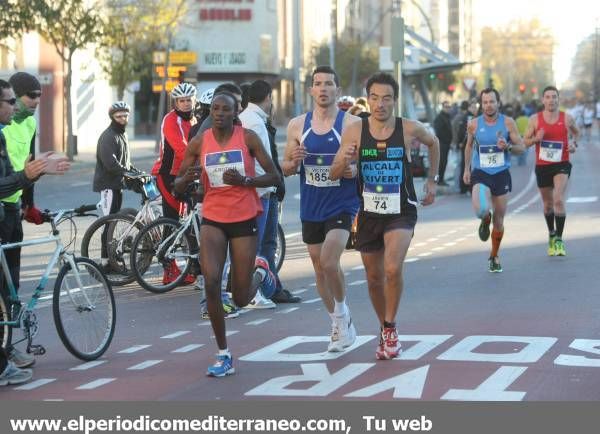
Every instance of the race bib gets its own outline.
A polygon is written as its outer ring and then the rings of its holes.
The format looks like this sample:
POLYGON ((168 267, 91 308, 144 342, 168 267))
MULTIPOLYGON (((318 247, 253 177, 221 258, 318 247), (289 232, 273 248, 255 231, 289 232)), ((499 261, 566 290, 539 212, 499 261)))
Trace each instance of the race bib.
POLYGON ((368 212, 380 214, 401 214, 401 204, 400 185, 364 184, 363 196, 364 210, 368 212))
POLYGON ((556 163, 562 161, 563 143, 558 141, 542 141, 540 147, 540 160, 548 162, 556 163))
POLYGON ((231 151, 227 151, 207 154, 205 155, 204 170, 206 171, 209 181, 211 187, 215 187, 217 188, 231 186, 223 182, 223 173, 230 169, 235 169, 243 176, 245 176, 245 171, 242 150, 233 150, 231 151))
POLYGON ((499 148, 495 145, 491 145, 487 146, 479 146, 479 159, 481 168, 494 168, 503 167, 505 164, 505 160, 504 151, 499 148))
POLYGON ((306 184, 316 187, 335 187, 340 186, 340 179, 334 181, 329 179, 331 165, 336 154, 307 154, 304 160, 304 165, 306 184))

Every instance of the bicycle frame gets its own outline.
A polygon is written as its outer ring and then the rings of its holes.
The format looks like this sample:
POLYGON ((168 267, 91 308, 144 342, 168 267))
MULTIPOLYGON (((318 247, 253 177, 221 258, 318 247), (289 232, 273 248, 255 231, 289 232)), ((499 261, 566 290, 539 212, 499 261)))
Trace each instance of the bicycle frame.
MULTIPOLYGON (((163 240, 158 246, 157 251, 161 252, 165 251, 160 255, 163 257, 168 255, 170 249, 162 250, 165 249, 165 245, 172 246, 176 246, 188 229, 192 226, 198 246, 200 245, 200 228, 199 221, 202 209, 201 204, 196 204, 193 210, 186 216, 180 219, 180 226, 170 235, 163 240)), ((197 253, 189 255, 189 258, 193 258, 198 259, 199 255, 199 251, 197 253)))

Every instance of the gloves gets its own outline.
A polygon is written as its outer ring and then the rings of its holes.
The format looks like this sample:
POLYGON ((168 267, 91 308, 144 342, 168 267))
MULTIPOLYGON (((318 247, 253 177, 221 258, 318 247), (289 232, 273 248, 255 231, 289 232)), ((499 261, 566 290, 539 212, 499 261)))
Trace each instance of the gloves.
POLYGON ((23 216, 26 221, 30 223, 33 223, 37 225, 41 225, 43 222, 43 218, 42 214, 39 209, 34 206, 29 206, 24 209, 24 214, 23 216))

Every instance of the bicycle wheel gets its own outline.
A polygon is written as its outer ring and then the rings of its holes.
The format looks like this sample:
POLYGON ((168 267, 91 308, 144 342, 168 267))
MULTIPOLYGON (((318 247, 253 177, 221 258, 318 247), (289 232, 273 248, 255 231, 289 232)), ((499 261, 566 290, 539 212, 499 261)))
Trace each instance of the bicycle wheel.
POLYGON ((276 267, 278 273, 281 269, 285 258, 286 248, 286 241, 284 232, 281 224, 278 224, 277 231, 276 247, 274 260, 276 267))
POLYGON ((91 259, 98 264, 102 264, 102 257, 108 258, 108 264, 101 267, 112 286, 121 286, 135 281, 135 277, 130 267, 130 255, 134 239, 143 227, 140 223, 133 225, 134 217, 124 214, 112 214, 97 219, 86 231, 83 237, 81 247, 81 255, 91 259), (102 235, 106 234, 106 240, 103 244, 102 235))
MULTIPOLYGON (((4 293, 0 292, 0 321, 7 322, 11 320, 11 314, 10 303, 8 302, 8 298, 4 293)), ((0 326, 0 345, 4 348, 9 347, 12 341, 12 327, 5 324, 0 326)))
POLYGON ((74 258, 77 270, 73 270, 68 262, 61 267, 56 280, 53 296, 53 314, 56 327, 59 336, 66 349, 77 358, 88 361, 97 359, 108 349, 114 334, 116 319, 116 310, 114 297, 111 285, 102 271, 95 262, 87 258, 74 258))
POLYGON ((131 267, 138 283, 145 289, 154 293, 163 293, 171 290, 180 284, 191 267, 190 248, 192 243, 189 235, 183 232, 178 221, 168 218, 160 218, 142 229, 134 241, 131 257, 131 267))

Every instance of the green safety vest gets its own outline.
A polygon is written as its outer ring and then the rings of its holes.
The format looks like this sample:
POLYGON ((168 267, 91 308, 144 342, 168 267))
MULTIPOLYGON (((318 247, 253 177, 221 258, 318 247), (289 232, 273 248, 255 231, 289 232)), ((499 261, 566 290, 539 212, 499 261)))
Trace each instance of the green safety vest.
MULTIPOLYGON (((25 163, 31 151, 31 142, 36 131, 36 121, 34 116, 30 116, 18 123, 13 121, 1 130, 4 135, 6 140, 7 150, 12 165, 15 172, 24 170, 25 163)), ((17 192, 7 197, 0 199, 4 202, 15 203, 19 201, 22 194, 22 190, 18 190, 17 192)))

